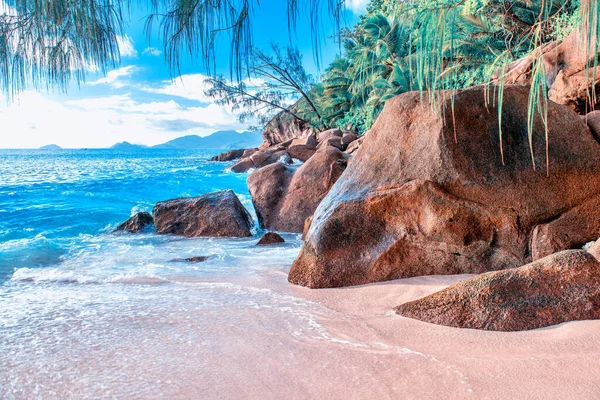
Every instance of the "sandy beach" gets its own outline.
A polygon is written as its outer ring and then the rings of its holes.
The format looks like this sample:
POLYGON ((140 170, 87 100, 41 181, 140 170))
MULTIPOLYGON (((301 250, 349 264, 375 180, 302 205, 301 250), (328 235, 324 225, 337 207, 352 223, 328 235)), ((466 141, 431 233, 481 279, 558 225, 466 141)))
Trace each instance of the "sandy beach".
MULTIPOLYGON (((572 322, 533 331, 510 333, 467 330, 433 325, 397 316, 392 310, 401 303, 420 298, 468 276, 430 276, 338 289, 312 290, 287 283, 287 271, 299 248, 293 237, 287 235, 288 245, 257 249, 253 241, 167 240, 150 246, 137 246, 138 239, 131 239, 131 247, 106 236, 98 239, 98 253, 86 254, 59 269, 23 269, 2 287, 0 298, 0 365, 0 397, 4 399, 93 398, 154 399, 417 399, 595 399, 600 397, 600 342, 597 338, 600 321, 572 322), (165 262, 173 254, 184 251, 195 254, 210 247, 210 253, 222 254, 199 268, 165 262), (128 266, 126 259, 139 258, 139 267, 128 266)), ((139 243, 147 243, 151 236, 139 238, 139 243)))

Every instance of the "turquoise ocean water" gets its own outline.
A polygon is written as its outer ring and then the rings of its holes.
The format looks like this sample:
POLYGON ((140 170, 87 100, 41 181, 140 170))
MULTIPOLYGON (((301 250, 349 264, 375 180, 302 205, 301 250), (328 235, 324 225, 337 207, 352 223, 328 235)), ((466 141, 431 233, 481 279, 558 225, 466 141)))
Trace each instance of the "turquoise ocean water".
MULTIPOLYGON (((52 151, 0 150, 0 281, 6 280, 17 270, 24 268, 41 268, 61 265, 64 261, 86 249, 89 242, 109 233, 115 226, 137 211, 150 211, 157 201, 176 197, 193 196, 224 189, 233 189, 247 207, 253 209, 245 183, 246 175, 233 174, 225 171, 223 164, 206 161, 217 151, 152 150, 129 152, 109 150, 74 150, 52 151)), ((122 238, 114 237, 117 243, 122 238)))
MULTIPOLYGON (((282 337, 293 337, 313 330, 312 303, 268 289, 273 281, 287 291, 286 272, 299 251, 300 236, 285 233, 286 244, 270 247, 255 246, 261 231, 255 226, 255 237, 245 239, 187 238, 157 235, 150 230, 139 234, 112 234, 112 230, 134 212, 152 209, 156 201, 185 196, 193 196, 231 188, 255 217, 246 183, 247 174, 235 174, 227 171, 228 164, 207 161, 216 151, 148 150, 131 152, 104 150, 74 150, 50 151, 0 150, 0 367, 0 399, 97 398, 204 398, 214 396, 215 385, 228 382, 221 379, 217 359, 240 345, 239 337, 247 337, 249 343, 276 333, 282 337), (199 264, 177 262, 173 259, 208 255, 210 260, 199 264), (199 383, 184 393, 182 387, 173 384, 192 379, 199 383)), ((265 350, 257 345, 257 355, 265 350)))

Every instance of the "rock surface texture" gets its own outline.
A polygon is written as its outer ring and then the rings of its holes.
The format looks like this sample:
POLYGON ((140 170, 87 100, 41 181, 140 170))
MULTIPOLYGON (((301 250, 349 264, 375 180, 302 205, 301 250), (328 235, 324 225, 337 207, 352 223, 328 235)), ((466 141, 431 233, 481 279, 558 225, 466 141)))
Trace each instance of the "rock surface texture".
POLYGON ((330 147, 325 147, 320 149, 305 163, 295 170, 278 163, 254 171, 248 178, 248 185, 259 220, 260 225, 268 229, 287 232, 303 232, 305 220, 312 215, 323 198, 345 169, 346 161, 342 152, 336 148, 330 147))
POLYGON ((228 190, 191 198, 184 198, 169 200, 157 203, 153 210, 156 232, 160 234, 171 234, 189 237, 248 237, 252 236, 251 232, 252 222, 251 216, 241 203, 233 191, 228 190))
POLYGON ((600 264, 594 256, 582 250, 568 250, 552 255, 519 268, 486 273, 468 280, 462 281, 422 299, 404 304, 396 308, 396 312, 400 315, 436 324, 464 328, 504 331, 517 331, 534 329, 576 320, 600 319, 600 264))
MULTIPOLYGON (((289 280, 293 283, 315 288, 353 285, 422 275, 476 273, 517 267, 532 261, 531 248, 549 248, 558 251, 596 239, 597 232, 581 232, 575 241, 555 241, 556 235, 532 235, 537 226, 557 221, 565 214, 565 223, 561 229, 596 225, 583 214, 578 214, 577 208, 592 204, 600 193, 600 148, 583 120, 567 107, 551 103, 549 107, 549 170, 546 169, 545 127, 538 120, 534 126, 533 147, 536 168, 532 168, 532 157, 528 142, 527 123, 528 88, 508 85, 505 89, 502 121, 504 165, 500 151, 498 111, 485 102, 485 91, 481 86, 458 92, 454 97, 454 115, 432 110, 418 92, 407 93, 388 101, 383 112, 367 135, 339 181, 334 185, 315 212, 300 254, 290 270, 289 280)), ((451 111, 451 93, 443 93, 439 104, 451 111)))
POLYGON ((138 212, 133 216, 123 223, 117 227, 114 231, 126 231, 132 233, 136 233, 138 232, 147 226, 152 225, 154 222, 153 218, 151 214, 147 212, 138 212))

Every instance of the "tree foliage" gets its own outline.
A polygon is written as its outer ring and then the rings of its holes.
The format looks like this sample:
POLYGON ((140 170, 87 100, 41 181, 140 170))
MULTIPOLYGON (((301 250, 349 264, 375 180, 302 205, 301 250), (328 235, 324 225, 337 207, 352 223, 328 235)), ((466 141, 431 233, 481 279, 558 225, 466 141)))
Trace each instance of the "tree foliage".
POLYGON ((363 131, 369 128, 389 98, 410 90, 433 91, 444 89, 453 90, 491 81, 492 72, 504 67, 510 62, 529 53, 541 44, 565 37, 579 22, 579 2, 566 0, 545 1, 485 0, 409 0, 401 2, 389 0, 372 1, 366 14, 354 28, 341 34, 344 52, 327 68, 323 76, 324 93, 320 100, 330 122, 341 126, 350 123, 363 131))
POLYGON ((253 51, 251 63, 243 73, 247 78, 238 82, 233 82, 223 76, 207 79, 208 89, 205 94, 215 99, 217 104, 230 106, 233 111, 237 112, 240 121, 244 122, 250 119, 256 119, 259 125, 263 126, 277 113, 287 113, 308 125, 318 127, 322 117, 321 112, 316 101, 316 81, 312 75, 307 74, 302 64, 302 57, 296 48, 290 47, 282 49, 276 45, 272 45, 271 52, 267 53, 257 50, 253 51))

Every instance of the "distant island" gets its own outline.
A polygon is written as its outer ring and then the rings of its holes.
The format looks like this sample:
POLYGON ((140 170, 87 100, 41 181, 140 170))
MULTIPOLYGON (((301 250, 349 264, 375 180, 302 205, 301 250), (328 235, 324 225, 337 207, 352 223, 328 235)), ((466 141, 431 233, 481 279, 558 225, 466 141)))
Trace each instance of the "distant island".
POLYGON ((111 149, 126 150, 133 150, 147 148, 147 146, 142 145, 132 144, 126 141, 121 142, 117 143, 110 147, 111 149))
POLYGON ((257 147, 262 144, 263 140, 260 132, 249 132, 247 131, 240 133, 234 130, 228 130, 226 131, 218 131, 204 137, 193 135, 184 136, 152 147, 163 149, 219 149, 248 148, 257 147))
POLYGON ((228 130, 224 131, 218 131, 204 137, 197 135, 190 135, 177 138, 161 144, 150 147, 143 145, 135 144, 125 141, 114 144, 110 149, 125 150, 135 150, 148 148, 159 149, 224 149, 251 148, 260 146, 263 141, 261 132, 251 132, 247 131, 240 133, 234 130, 228 130))
POLYGON ((39 150, 61 150, 63 149, 59 146, 55 144, 48 144, 50 145, 46 145, 39 148, 39 150))

